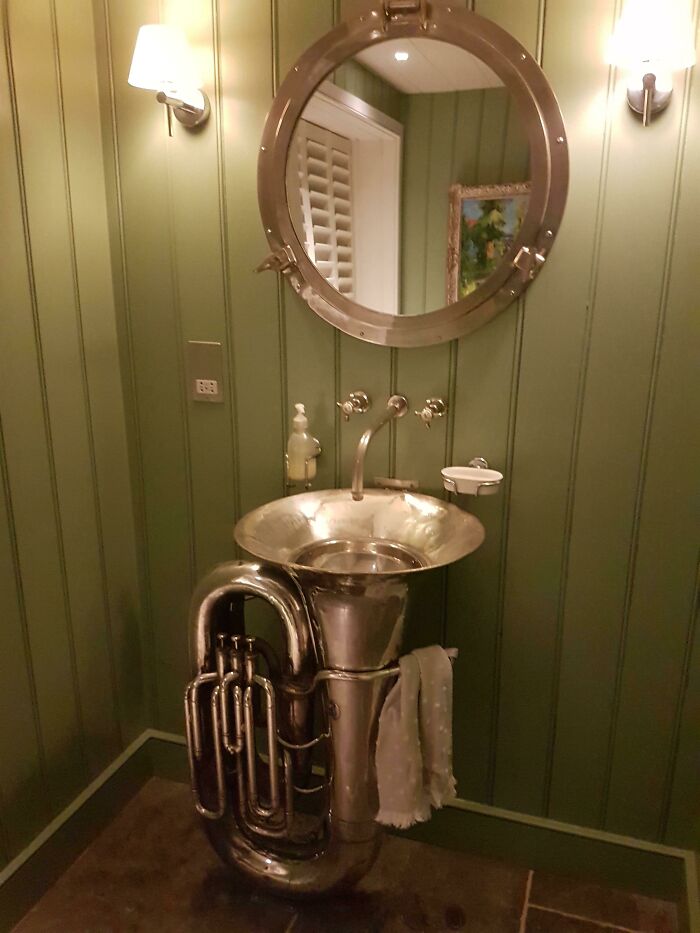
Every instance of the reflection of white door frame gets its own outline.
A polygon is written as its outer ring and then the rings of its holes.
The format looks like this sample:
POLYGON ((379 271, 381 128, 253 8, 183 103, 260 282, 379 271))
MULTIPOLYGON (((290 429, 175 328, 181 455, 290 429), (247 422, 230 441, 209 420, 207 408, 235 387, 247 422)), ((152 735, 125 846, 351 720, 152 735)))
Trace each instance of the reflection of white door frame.
POLYGON ((403 125, 360 99, 328 82, 324 82, 305 108, 303 118, 353 141, 353 207, 355 290, 355 300, 366 307, 392 314, 399 314, 400 230, 401 177, 403 125))

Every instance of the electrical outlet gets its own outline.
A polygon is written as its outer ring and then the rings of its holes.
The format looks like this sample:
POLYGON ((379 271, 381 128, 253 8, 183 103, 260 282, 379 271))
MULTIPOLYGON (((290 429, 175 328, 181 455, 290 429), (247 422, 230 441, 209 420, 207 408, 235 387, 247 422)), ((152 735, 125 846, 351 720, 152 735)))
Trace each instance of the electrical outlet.
POLYGON ((195 381, 195 391, 197 396, 215 396, 219 394, 219 384, 217 380, 197 379, 195 381))
POLYGON ((186 357, 187 367, 188 395, 194 401, 202 403, 222 403, 224 399, 224 391, 225 383, 223 349, 221 343, 208 341, 188 341, 186 357))

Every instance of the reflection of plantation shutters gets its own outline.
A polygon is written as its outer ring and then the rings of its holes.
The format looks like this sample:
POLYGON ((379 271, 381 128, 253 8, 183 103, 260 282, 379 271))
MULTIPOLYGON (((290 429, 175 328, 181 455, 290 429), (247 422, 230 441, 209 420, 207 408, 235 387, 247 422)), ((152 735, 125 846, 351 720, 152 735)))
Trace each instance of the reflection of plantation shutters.
POLYGON ((326 279, 343 294, 352 299, 355 290, 353 252, 352 209, 352 141, 301 119, 298 124, 293 145, 296 149, 296 159, 290 158, 289 193, 295 191, 293 172, 298 172, 299 202, 290 206, 295 227, 311 260, 326 279))

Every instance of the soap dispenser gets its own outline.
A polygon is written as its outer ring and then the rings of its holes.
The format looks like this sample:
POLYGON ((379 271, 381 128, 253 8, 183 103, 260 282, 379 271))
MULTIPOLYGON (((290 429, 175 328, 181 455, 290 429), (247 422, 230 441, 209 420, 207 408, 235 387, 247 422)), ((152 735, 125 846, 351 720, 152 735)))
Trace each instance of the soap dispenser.
POLYGON ((316 459, 321 453, 320 441, 308 433, 308 419, 305 412, 305 405, 298 402, 295 406, 296 414, 293 420, 292 432, 289 438, 287 452, 287 479, 289 483, 302 482, 308 488, 317 471, 316 459))

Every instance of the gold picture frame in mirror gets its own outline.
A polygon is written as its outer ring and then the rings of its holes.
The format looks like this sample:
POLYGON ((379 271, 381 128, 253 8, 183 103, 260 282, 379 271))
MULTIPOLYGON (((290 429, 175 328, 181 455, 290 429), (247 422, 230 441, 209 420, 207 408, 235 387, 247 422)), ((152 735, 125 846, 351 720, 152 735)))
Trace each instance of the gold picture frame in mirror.
POLYGON ((443 0, 375 0, 375 5, 329 32, 301 57, 284 80, 269 112, 260 149, 258 172, 260 212, 271 251, 258 270, 278 270, 314 312, 344 333, 378 345, 405 347, 432 345, 471 333, 510 305, 532 282, 548 260, 562 218, 568 192, 569 156, 563 118, 553 91, 537 61, 513 36, 483 17, 443 0), (465 149, 473 137, 467 119, 478 119, 482 128, 498 125, 503 147, 487 166, 483 155, 495 149, 490 136, 470 155, 465 149), (382 113, 354 89, 360 84, 373 88, 382 113), (437 164, 450 138, 465 141, 437 164), (438 128, 443 135, 430 140, 426 125, 438 128), (420 187, 423 200, 417 208, 413 192, 420 187), (421 114, 429 113, 429 124, 417 122, 421 114), (454 114, 454 126, 445 123, 447 113, 454 114), (382 150, 377 141, 393 138, 382 150))

